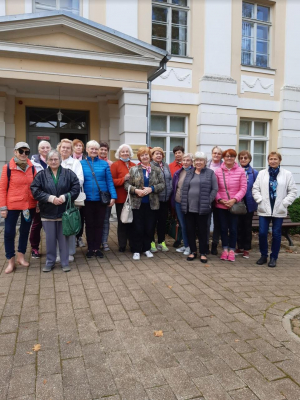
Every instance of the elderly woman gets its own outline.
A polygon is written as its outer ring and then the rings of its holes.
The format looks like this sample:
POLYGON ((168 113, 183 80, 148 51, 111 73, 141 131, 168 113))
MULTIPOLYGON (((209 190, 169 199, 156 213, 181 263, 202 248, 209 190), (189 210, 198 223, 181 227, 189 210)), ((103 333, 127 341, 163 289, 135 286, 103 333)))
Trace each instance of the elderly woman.
POLYGON ((165 184, 165 187, 163 191, 159 193, 159 200, 160 204, 159 209, 157 213, 157 220, 155 224, 157 228, 157 232, 158 242, 157 249, 156 247, 154 235, 151 244, 151 252, 154 253, 158 250, 164 251, 169 251, 169 250, 165 243, 166 225, 168 214, 168 203, 172 190, 172 178, 170 170, 168 164, 163 161, 164 156, 164 152, 162 148, 158 147, 153 147, 151 151, 152 158, 151 165, 155 166, 161 169, 161 170, 165 184))
POLYGON ((237 154, 234 149, 228 149, 223 152, 222 157, 224 160, 220 168, 215 171, 218 183, 218 191, 216 197, 216 206, 218 210, 221 232, 222 246, 223 250, 220 259, 223 260, 227 260, 233 262, 235 261, 235 251, 237 239, 237 233, 238 215, 230 212, 230 208, 237 202, 240 202, 245 196, 247 188, 247 182, 244 170, 243 168, 239 167, 235 160, 237 154))
POLYGON ((86 227, 86 232, 88 248, 87 257, 88 258, 96 257, 103 258, 103 254, 100 249, 102 241, 103 228, 103 224, 107 207, 111 207, 114 205, 117 194, 114 185, 109 165, 106 161, 99 159, 98 152, 100 147, 99 143, 94 140, 90 140, 86 145, 86 150, 88 155, 86 159, 81 161, 84 175, 84 190, 86 197, 84 212, 86 227), (110 203, 107 205, 102 203, 100 195, 99 189, 104 192, 108 192, 111 197, 110 203))
POLYGON ((247 213, 243 215, 238 215, 238 225, 237 248, 235 252, 236 255, 242 254, 243 258, 249 259, 249 250, 251 250, 252 236, 252 221, 254 213, 257 209, 257 205, 253 197, 252 192, 253 185, 259 172, 252 168, 250 164, 252 157, 248 151, 244 150, 238 154, 238 159, 240 166, 244 169, 247 181, 247 191, 244 200, 247 209, 247 213))
POLYGON ((176 249, 176 251, 184 254, 185 255, 190 255, 190 249, 186 229, 185 217, 182 211, 181 206, 181 192, 183 183, 186 176, 189 171, 193 169, 193 156, 190 152, 183 155, 182 162, 182 168, 175 172, 173 177, 172 184, 172 197, 171 199, 172 207, 175 208, 177 216, 182 232, 184 246, 176 249))
MULTIPOLYGON (((37 211, 34 216, 29 238, 32 250, 31 253, 32 258, 36 259, 40 259, 39 247, 41 235, 40 234, 42 227, 41 217, 37 206, 37 211)), ((46 141, 41 141, 38 146, 38 154, 31 156, 31 161, 35 168, 37 173, 38 172, 47 168, 46 158, 48 153, 52 149, 50 143, 46 141)))
POLYGON ((5 219, 4 238, 5 253, 6 257, 9 261, 4 273, 12 273, 15 267, 15 245, 16 227, 19 216, 21 213, 21 223, 19 231, 19 241, 18 248, 17 263, 25 267, 29 267, 29 263, 25 260, 24 256, 26 252, 28 237, 32 220, 36 207, 36 202, 31 194, 30 187, 36 173, 34 166, 28 158, 30 152, 30 148, 28 144, 24 142, 19 142, 15 145, 14 156, 10 162, 3 167, 0 182, 0 205, 1 217, 5 219))
POLYGON ((140 260, 140 253, 143 252, 148 257, 154 257, 150 250, 156 218, 157 212, 159 208, 159 198, 158 194, 162 192, 165 186, 162 174, 161 173, 161 169, 155 166, 151 166, 150 149, 147 147, 141 147, 136 154, 141 164, 131 168, 129 172, 130 176, 124 185, 126 192, 130 184, 130 192, 132 196, 133 222, 132 233, 132 240, 133 260, 140 260))
MULTIPOLYGON (((209 254, 209 241, 210 233, 211 219, 213 215, 213 234, 212 239, 211 254, 216 255, 218 254, 217 247, 219 243, 220 235, 220 226, 218 214, 216 207, 213 202, 212 209, 208 218, 207 233, 207 245, 208 249, 207 253, 209 254)), ((211 159, 207 163, 207 168, 211 169, 215 172, 221 166, 222 162, 222 149, 218 146, 214 146, 212 149, 212 155, 211 159)))
POLYGON ((61 265, 64 272, 70 271, 69 262, 69 237, 63 236, 62 225, 62 215, 66 208, 66 204, 68 193, 73 201, 78 197, 80 190, 80 184, 78 178, 70 169, 61 168, 61 154, 56 150, 51 150, 47 156, 47 160, 48 168, 40 172, 35 178, 31 186, 31 190, 34 197, 39 203, 41 218, 46 237, 46 263, 43 268, 43 272, 50 272, 55 265, 56 257, 56 247, 58 241, 61 265))
POLYGON ((114 185, 117 193, 116 208, 117 217, 118 223, 117 231, 119 250, 120 252, 124 252, 126 250, 127 242, 131 243, 131 234, 132 224, 128 223, 124 224, 120 219, 123 206, 127 196, 127 193, 124 188, 124 183, 129 180, 130 175, 129 174, 130 169, 136 165, 130 161, 133 156, 133 152, 130 146, 126 144, 120 145, 115 154, 115 158, 119 161, 114 162, 111 166, 111 172, 113 179, 114 185))
POLYGON ((268 259, 268 233, 270 222, 272 222, 272 242, 270 258, 268 265, 270 267, 276 267, 276 263, 281 244, 281 231, 283 220, 287 215, 287 207, 293 203, 297 195, 297 190, 295 182, 291 172, 281 168, 280 164, 282 160, 281 154, 277 152, 271 152, 268 156, 269 168, 260 171, 254 184, 252 191, 254 199, 258 204, 259 226, 259 244, 261 256, 257 262, 258 266, 267 263, 268 259))
MULTIPOLYGON (((68 139, 62 139, 60 143, 57 146, 57 150, 59 151, 62 160, 61 165, 63 168, 70 169, 75 173, 79 181, 81 188, 83 185, 84 180, 82 167, 80 161, 72 157, 73 147, 73 142, 68 139)), ((69 261, 74 261, 74 255, 76 252, 76 236, 69 236, 69 261)), ((57 260, 59 262, 59 256, 57 260)))
POLYGON ((181 192, 181 207, 182 211, 185 215, 186 226, 188 241, 191 253, 187 258, 188 261, 192 261, 197 257, 196 236, 196 231, 198 227, 198 232, 200 259, 201 263, 207 263, 207 259, 206 255, 207 249, 207 233, 206 228, 209 215, 211 211, 211 205, 214 200, 218 190, 217 178, 216 177, 214 171, 206 167, 207 158, 205 153, 201 152, 196 152, 194 158, 194 169, 188 171, 184 180, 181 192))

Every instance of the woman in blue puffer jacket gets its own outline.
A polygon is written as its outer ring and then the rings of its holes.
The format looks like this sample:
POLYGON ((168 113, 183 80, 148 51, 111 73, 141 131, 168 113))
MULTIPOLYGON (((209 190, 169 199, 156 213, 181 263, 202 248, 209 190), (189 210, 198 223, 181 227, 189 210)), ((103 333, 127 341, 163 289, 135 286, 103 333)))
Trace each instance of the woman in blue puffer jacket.
POLYGON ((106 161, 98 159, 98 151, 100 146, 98 142, 91 140, 86 145, 86 150, 88 155, 86 159, 81 161, 84 177, 84 191, 86 196, 84 212, 86 227, 86 234, 88 246, 87 258, 98 257, 103 259, 103 254, 100 250, 100 247, 102 238, 103 224, 106 211, 106 207, 112 207, 114 204, 117 197, 116 191, 114 185, 109 165, 106 161), (104 205, 100 200, 99 187, 102 192, 110 192, 111 200, 109 205, 104 205))
POLYGON ((244 200, 247 210, 247 214, 238 216, 238 229, 237 244, 238 248, 235 252, 237 255, 240 254, 245 258, 249 258, 249 250, 251 250, 252 234, 252 221, 254 213, 257 209, 257 204, 254 199, 252 195, 252 188, 258 174, 258 171, 254 169, 249 165, 252 160, 252 155, 247 151, 241 151, 238 155, 238 160, 241 166, 245 171, 246 176, 247 180, 247 191, 245 195, 244 200))

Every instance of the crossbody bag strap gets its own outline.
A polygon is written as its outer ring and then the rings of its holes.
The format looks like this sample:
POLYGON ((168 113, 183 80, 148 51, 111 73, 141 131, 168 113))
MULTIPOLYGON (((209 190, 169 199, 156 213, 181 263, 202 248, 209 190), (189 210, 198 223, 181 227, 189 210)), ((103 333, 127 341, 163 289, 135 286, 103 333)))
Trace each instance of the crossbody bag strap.
POLYGON ((100 188, 96 178, 95 173, 92 168, 92 167, 89 162, 87 158, 86 159, 86 160, 91 170, 92 174, 94 178, 100 194, 101 196, 101 192, 102 192, 100 188))
POLYGON ((229 193, 228 192, 226 183, 225 176, 223 169, 222 170, 223 177, 226 193, 229 200, 230 198, 229 193))

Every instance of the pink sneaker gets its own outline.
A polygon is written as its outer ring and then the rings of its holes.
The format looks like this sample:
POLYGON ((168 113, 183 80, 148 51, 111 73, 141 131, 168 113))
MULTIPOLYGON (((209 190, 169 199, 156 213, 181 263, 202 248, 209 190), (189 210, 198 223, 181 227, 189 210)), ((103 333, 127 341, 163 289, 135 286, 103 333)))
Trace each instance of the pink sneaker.
POLYGON ((235 260, 235 255, 234 250, 230 250, 228 254, 228 261, 234 262, 235 260))
POLYGON ((226 249, 227 250, 224 249, 221 255, 220 259, 223 260, 227 260, 228 258, 228 250, 226 249))

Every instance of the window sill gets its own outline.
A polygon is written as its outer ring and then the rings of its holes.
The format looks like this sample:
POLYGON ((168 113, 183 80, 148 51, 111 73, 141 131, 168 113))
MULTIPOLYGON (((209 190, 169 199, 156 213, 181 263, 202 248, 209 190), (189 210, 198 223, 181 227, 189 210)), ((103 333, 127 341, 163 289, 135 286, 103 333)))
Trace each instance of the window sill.
POLYGON ((241 70, 244 71, 255 72, 267 74, 271 75, 275 75, 276 71, 276 69, 266 68, 264 68, 252 66, 241 65, 241 70))
POLYGON ((193 59, 192 57, 184 56, 171 55, 172 58, 171 58, 169 62, 175 62, 182 63, 191 64, 193 63, 193 59))

